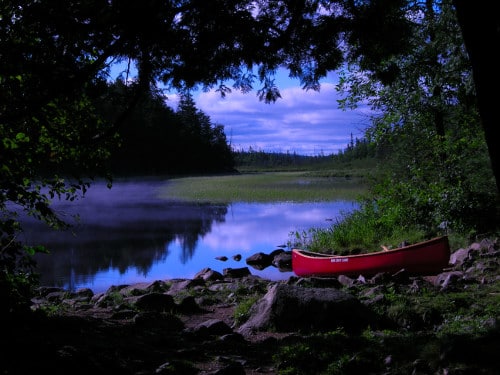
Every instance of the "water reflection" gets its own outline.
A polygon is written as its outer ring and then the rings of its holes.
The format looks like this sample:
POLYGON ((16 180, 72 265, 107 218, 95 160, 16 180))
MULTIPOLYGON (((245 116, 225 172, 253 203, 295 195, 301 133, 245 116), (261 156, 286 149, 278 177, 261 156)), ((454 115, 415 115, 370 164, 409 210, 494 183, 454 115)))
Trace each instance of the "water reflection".
MULTIPOLYGON (((174 202, 159 199, 156 195, 157 190, 166 181, 151 180, 138 182, 117 182, 110 191, 104 184, 94 184, 84 199, 77 202, 54 202, 54 207, 69 217, 77 211, 80 215, 80 221, 76 223, 71 232, 60 232, 48 231, 42 224, 35 222, 26 223, 25 241, 44 245, 50 249, 51 255, 38 255, 37 259, 42 285, 51 285, 74 289, 88 287, 97 292, 103 291, 112 285, 177 278, 191 278, 203 268, 209 267, 220 272, 225 268, 246 267, 245 258, 257 252, 270 252, 286 242, 291 232, 305 230, 312 227, 325 227, 343 211, 353 210, 353 202, 259 204, 255 203, 233 203, 229 205, 216 205, 174 202), (225 255, 229 259, 226 263, 214 258, 225 255), (237 254, 243 255, 239 263, 231 258, 237 254)), ((288 278, 292 273, 283 273, 272 266, 260 271, 250 268, 252 273, 274 280, 288 278)))

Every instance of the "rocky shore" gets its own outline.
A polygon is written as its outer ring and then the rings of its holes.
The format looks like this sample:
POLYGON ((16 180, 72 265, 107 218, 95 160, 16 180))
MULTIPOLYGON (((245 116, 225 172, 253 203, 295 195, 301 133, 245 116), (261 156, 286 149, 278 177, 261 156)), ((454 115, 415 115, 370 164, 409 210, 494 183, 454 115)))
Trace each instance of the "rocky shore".
MULTIPOLYGON (((19 319, 6 327, 2 335, 0 350, 5 356, 0 365, 1 374, 21 374, 40 373, 63 374, 355 374, 496 374, 500 365, 500 254, 496 240, 487 239, 452 252, 448 269, 438 275, 423 277, 410 277, 402 270, 394 274, 379 274, 370 279, 345 277, 323 278, 290 278, 285 281, 270 281, 252 275, 248 268, 226 270, 221 274, 210 269, 201 270, 193 279, 158 280, 151 283, 113 286, 103 293, 95 294, 89 288, 74 292, 42 286, 33 300, 33 314, 19 319)), ((265 260, 276 266, 287 266, 287 252, 280 252, 272 257, 261 254, 249 263, 265 260)))

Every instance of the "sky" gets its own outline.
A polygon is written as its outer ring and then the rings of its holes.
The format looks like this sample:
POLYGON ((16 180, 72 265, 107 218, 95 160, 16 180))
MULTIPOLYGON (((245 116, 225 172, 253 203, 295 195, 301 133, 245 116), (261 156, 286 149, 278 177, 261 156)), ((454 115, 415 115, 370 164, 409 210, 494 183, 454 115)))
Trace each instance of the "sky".
MULTIPOLYGON (((209 116, 213 124, 223 125, 227 140, 235 150, 248 151, 250 147, 255 150, 269 152, 287 152, 313 156, 334 154, 346 148, 352 137, 362 138, 364 130, 369 123, 369 108, 359 108, 355 111, 339 109, 337 101, 341 96, 335 89, 338 77, 332 73, 321 82, 320 92, 302 89, 298 80, 289 78, 285 70, 277 72, 276 82, 282 96, 277 102, 269 104, 259 101, 256 90, 245 94, 234 90, 223 99, 216 91, 192 93, 197 107, 209 116)), ((176 110, 177 98, 175 94, 167 95, 167 104, 176 110)))
MULTIPOLYGON (((257 89, 246 94, 234 90, 223 98, 214 90, 207 92, 199 91, 192 94, 198 108, 209 116, 213 124, 223 125, 227 139, 233 149, 247 151, 251 148, 256 151, 293 153, 313 156, 335 154, 347 147, 351 139, 351 133, 354 138, 362 138, 364 130, 369 123, 369 108, 361 107, 353 111, 339 109, 337 101, 341 96, 335 89, 338 79, 336 74, 332 73, 322 80, 320 92, 302 89, 298 80, 289 78, 286 70, 278 70, 275 81, 282 96, 275 103, 267 104, 258 100, 257 89)), ((177 110, 178 97, 174 92, 167 95, 166 104, 177 110)))

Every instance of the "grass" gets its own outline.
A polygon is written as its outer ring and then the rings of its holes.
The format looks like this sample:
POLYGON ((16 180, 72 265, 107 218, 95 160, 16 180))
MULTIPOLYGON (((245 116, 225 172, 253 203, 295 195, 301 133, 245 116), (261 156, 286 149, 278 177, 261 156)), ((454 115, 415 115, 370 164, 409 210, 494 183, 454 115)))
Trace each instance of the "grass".
POLYGON ((339 218, 328 228, 312 228, 307 231, 299 232, 295 232, 295 236, 293 240, 292 246, 297 247, 306 248, 311 251, 326 253, 332 253, 332 249, 335 249, 335 254, 342 255, 346 255, 354 253, 365 252, 380 251, 380 246, 384 245, 392 248, 397 247, 403 241, 414 243, 424 240, 426 238, 424 232, 415 228, 402 225, 397 221, 397 218, 390 218, 386 215, 382 216, 369 205, 365 205, 359 210, 343 215, 339 218))
POLYGON ((366 193, 367 187, 362 177, 324 177, 312 176, 306 171, 294 171, 292 172, 274 172, 252 173, 233 175, 176 178, 169 180, 160 193, 161 197, 167 199, 216 203, 247 202, 312 202, 342 200, 355 200, 361 195, 366 193))
MULTIPOLYGON (((355 201, 368 193, 368 186, 362 173, 356 177, 334 175, 334 171, 318 170, 284 171, 246 173, 231 175, 189 177, 175 178, 168 181, 160 192, 160 196, 165 199, 206 203, 258 202, 265 203, 296 202, 328 202, 338 200, 355 201)), ((311 228, 307 231, 291 233, 289 242, 295 247, 303 247, 312 251, 325 252, 336 249, 343 254, 348 254, 361 249, 365 251, 379 251, 381 244, 395 246, 404 240, 413 243, 424 239, 424 234, 416 229, 411 230, 397 223, 396 219, 386 216, 382 220, 374 210, 364 210, 341 218, 330 227, 325 229, 311 228)))
MULTIPOLYGON (((228 204, 235 202, 281 203, 286 202, 329 202, 338 200, 359 201, 368 195, 368 185, 367 180, 370 174, 369 169, 372 165, 365 161, 365 165, 344 164, 338 168, 313 168, 306 170, 283 170, 279 171, 259 170, 242 174, 172 178, 166 183, 160 192, 160 197, 165 199, 203 203, 228 204)), ((345 254, 362 251, 379 251, 381 244, 394 247, 403 241, 414 243, 427 239, 430 235, 419 228, 408 226, 406 222, 402 222, 400 213, 396 210, 386 212, 382 215, 374 207, 366 206, 361 210, 342 217, 329 228, 311 228, 306 231, 291 233, 289 240, 290 245, 314 251, 330 253, 332 249, 336 249, 336 253, 345 254)), ((465 241, 463 236, 450 235, 450 244, 457 246, 465 241)))
POLYGON ((240 325, 247 321, 250 317, 250 310, 252 306, 253 306, 260 300, 261 296, 257 294, 254 294, 240 302, 237 306, 234 311, 234 318, 235 324, 240 325))
POLYGON ((498 272, 498 262, 492 262, 496 265, 487 272, 481 270, 480 275, 486 276, 489 281, 482 283, 480 277, 471 279, 450 289, 442 290, 421 284, 418 288, 392 281, 373 285, 360 283, 346 288, 347 292, 357 296, 380 317, 379 321, 393 322, 384 330, 368 328, 360 335, 345 335, 340 331, 312 334, 306 339, 282 345, 273 357, 279 374, 395 374, 498 374, 498 312, 500 308, 499 288, 500 284, 494 277, 498 272), (373 298, 375 287, 378 293, 383 293, 383 298, 373 298))

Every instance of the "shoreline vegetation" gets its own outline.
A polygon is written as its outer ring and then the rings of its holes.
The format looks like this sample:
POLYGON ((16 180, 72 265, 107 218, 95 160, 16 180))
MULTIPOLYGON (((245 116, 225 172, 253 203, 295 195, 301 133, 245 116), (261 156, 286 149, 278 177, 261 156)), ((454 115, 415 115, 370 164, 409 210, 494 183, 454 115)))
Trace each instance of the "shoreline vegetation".
POLYGON ((378 161, 372 157, 359 158, 346 161, 326 156, 318 157, 292 157, 286 154, 245 153, 241 152, 236 154, 236 168, 234 173, 226 174, 182 176, 175 176, 169 179, 164 189, 160 192, 160 196, 169 199, 174 199, 216 203, 227 203, 236 201, 257 202, 281 202, 286 201, 301 202, 347 200, 356 200, 367 195, 369 191, 368 181, 376 167, 378 161), (251 158, 250 162, 244 158, 251 158))
POLYGON ((414 243, 444 234, 448 235, 451 245, 456 248, 467 246, 475 238, 469 238, 466 234, 438 227, 430 231, 398 221, 397 214, 393 217, 385 215, 381 218, 373 202, 372 181, 376 178, 378 159, 370 157, 346 160, 344 161, 324 157, 311 159, 303 163, 278 165, 274 164, 250 163, 237 165, 235 173, 214 175, 171 176, 159 193, 160 198, 195 201, 202 203, 259 202, 313 202, 347 200, 358 202, 364 207, 358 211, 345 215, 333 222, 331 227, 325 229, 311 228, 300 233, 291 233, 289 239, 295 246, 318 252, 331 253, 334 248, 337 253, 347 254, 362 251, 378 251, 381 245, 396 247, 403 241, 414 243))
POLYGON ((32 320, 20 326, 10 325, 3 336, 6 374, 31 373, 36 368, 50 373, 139 374, 245 374, 252 375, 275 374, 357 374, 361 373, 402 375, 411 374, 494 374, 498 373, 499 319, 498 241, 486 240, 453 252, 449 268, 439 275, 424 277, 409 277, 403 270, 394 274, 379 274, 369 279, 361 277, 304 278, 292 277, 286 282, 273 282, 249 276, 216 277, 208 270, 194 279, 160 280, 150 283, 116 286, 103 293, 95 294, 88 288, 73 293, 56 288, 39 288, 32 320), (30 352, 30 361, 19 361, 15 353, 30 352))
MULTIPOLYGON (((163 198, 168 199, 195 201, 202 203, 256 202, 267 203, 293 202, 300 203, 310 202, 345 201, 359 202, 369 197, 369 189, 368 180, 373 160, 367 159, 364 164, 356 164, 354 169, 351 163, 341 164, 339 169, 326 168, 324 164, 312 164, 307 166, 280 168, 243 168, 235 174, 226 175, 196 176, 180 177, 169 179, 158 195, 163 198)), ((367 236, 360 239, 346 237, 352 235, 356 236, 361 233, 348 234, 345 230, 335 231, 347 216, 343 215, 333 222, 331 227, 325 229, 311 228, 298 232, 290 233, 288 239, 284 239, 293 247, 300 247, 314 251, 327 252, 337 249, 344 253, 350 253, 360 246, 368 251, 376 251, 381 243, 374 243, 372 237, 366 241, 367 236), (342 237, 336 237, 335 232, 340 233, 342 237)))
POLYGON ((160 193, 161 197, 168 199, 184 200, 215 203, 228 203, 236 201, 251 202, 308 202, 346 200, 355 200, 367 193, 367 185, 365 179, 360 176, 352 177, 348 175, 340 176, 325 175, 323 176, 315 174, 310 171, 283 171, 273 172, 264 171, 227 175, 184 177, 170 179, 160 193))
MULTIPOLYGON (((9 331, 2 344, 8 354, 27 349, 35 354, 36 363, 50 372, 109 373, 118 371, 133 374, 159 373, 214 374, 230 373, 263 374, 354 374, 366 372, 377 374, 441 373, 452 374, 475 373, 489 375, 497 372, 499 360, 493 355, 498 351, 499 319, 498 239, 494 238, 462 248, 449 239, 458 266, 430 279, 408 278, 403 271, 393 275, 381 274, 371 279, 343 279, 344 285, 336 278, 290 278, 282 290, 299 290, 303 293, 345 292, 354 297, 388 324, 386 328, 366 327, 358 333, 346 332, 342 327, 304 334, 300 329, 284 336, 272 329, 258 333, 254 342, 238 334, 235 328, 255 317, 253 307, 266 300, 268 289, 265 279, 219 280, 214 284, 199 279, 158 281, 148 285, 148 293, 142 295, 133 284, 129 294, 122 294, 118 288, 96 296, 87 289, 74 296, 65 291, 47 290, 43 300, 51 302, 38 311, 32 325, 9 331), (183 314, 162 310, 166 301, 175 301, 174 307, 202 307, 202 312, 183 314), (147 302, 149 309, 139 310, 138 305, 147 302), (112 317, 97 315, 105 309, 112 317), (96 304, 106 307, 96 310, 96 304), (168 290, 161 289, 168 284, 168 290)), ((249 171, 231 175, 170 178, 160 194, 169 199, 184 199, 215 202, 239 199, 274 201, 278 199, 302 201, 332 197, 354 200, 369 196, 368 173, 351 174, 325 170, 249 171)), ((307 233, 297 233, 295 239, 318 251, 334 248, 338 245, 364 247, 370 242, 382 241, 389 246, 386 233, 378 232, 369 213, 349 216, 326 231, 312 229, 307 233)), ((21 373, 23 367, 31 368, 31 362, 20 365, 12 360, 6 366, 13 373, 21 373)), ((409 232, 393 232, 393 241, 409 232)), ((318 317, 311 309, 311 318, 318 317)))

